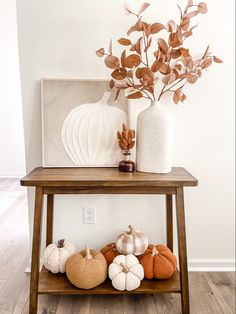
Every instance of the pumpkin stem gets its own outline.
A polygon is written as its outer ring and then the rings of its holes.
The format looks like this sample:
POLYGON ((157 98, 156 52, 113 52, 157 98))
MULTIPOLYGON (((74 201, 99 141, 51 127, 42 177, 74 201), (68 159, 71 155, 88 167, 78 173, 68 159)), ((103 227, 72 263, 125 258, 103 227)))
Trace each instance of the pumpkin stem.
POLYGON ((120 263, 120 266, 124 269, 122 271, 127 274, 129 272, 129 268, 125 265, 122 263, 120 263))
POLYGON ((158 255, 158 251, 155 246, 154 246, 152 250, 152 256, 154 256, 158 255))
POLYGON ((128 228, 130 229, 128 233, 129 234, 133 234, 134 233, 134 229, 132 225, 129 225, 128 228))
POLYGON ((65 239, 62 239, 58 241, 57 246, 59 248, 63 248, 64 246, 65 239))
POLYGON ((85 255, 86 259, 92 259, 93 258, 91 254, 90 255, 90 251, 88 246, 87 244, 85 248, 86 252, 86 257, 85 255))

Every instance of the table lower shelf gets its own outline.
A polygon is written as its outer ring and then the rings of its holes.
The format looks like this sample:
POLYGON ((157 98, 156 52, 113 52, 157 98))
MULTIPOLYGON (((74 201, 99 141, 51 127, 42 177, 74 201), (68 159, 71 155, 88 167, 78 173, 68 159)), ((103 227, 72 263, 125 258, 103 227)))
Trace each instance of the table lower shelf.
POLYGON ((164 293, 180 293, 181 289, 180 288, 179 272, 177 270, 172 276, 172 277, 166 280, 150 280, 144 279, 141 284, 139 288, 133 291, 119 291, 114 289, 109 279, 100 285, 92 289, 81 289, 77 288, 70 283, 65 274, 54 274, 44 269, 40 272, 39 279, 39 294, 54 294, 83 295, 98 294, 102 295, 111 294, 141 294, 164 293))

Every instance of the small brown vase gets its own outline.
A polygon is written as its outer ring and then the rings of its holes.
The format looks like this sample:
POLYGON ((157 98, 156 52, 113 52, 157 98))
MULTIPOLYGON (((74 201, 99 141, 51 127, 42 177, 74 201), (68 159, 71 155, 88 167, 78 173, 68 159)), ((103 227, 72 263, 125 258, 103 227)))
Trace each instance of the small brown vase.
POLYGON ((135 164, 134 162, 130 160, 130 155, 132 154, 128 153, 124 153, 123 156, 124 154, 124 160, 122 160, 119 164, 119 171, 124 172, 133 172, 135 169, 135 164))

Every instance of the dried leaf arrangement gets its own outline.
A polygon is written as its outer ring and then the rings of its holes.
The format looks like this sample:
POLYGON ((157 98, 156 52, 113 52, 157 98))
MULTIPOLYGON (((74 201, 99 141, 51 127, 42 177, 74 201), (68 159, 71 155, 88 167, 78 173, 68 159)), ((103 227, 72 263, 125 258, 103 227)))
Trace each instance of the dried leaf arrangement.
POLYGON ((184 46, 186 39, 190 37, 198 24, 191 25, 192 19, 199 14, 203 14, 207 13, 207 6, 203 1, 195 5, 192 0, 188 0, 187 4, 184 10, 178 5, 180 13, 180 19, 178 23, 170 19, 166 25, 156 22, 151 24, 144 21, 141 14, 149 7, 149 3, 143 3, 140 8, 138 13, 134 13, 127 4, 124 6, 126 14, 136 16, 137 22, 131 26, 127 33, 127 37, 134 33, 138 34, 138 40, 133 41, 127 38, 121 38, 118 40, 119 44, 126 47, 120 57, 114 55, 112 49, 112 42, 110 42, 109 53, 103 48, 96 51, 97 57, 105 57, 104 61, 106 66, 114 71, 111 74, 110 88, 117 88, 116 99, 117 99, 121 90, 124 90, 127 98, 131 99, 146 98, 154 101, 160 100, 162 96, 168 92, 173 94, 173 100, 175 104, 182 102, 187 98, 182 89, 188 83, 193 84, 202 76, 202 71, 207 69, 213 62, 220 63, 223 61, 210 53, 208 46, 200 58, 194 58, 190 53, 189 49, 184 46), (165 38, 161 37, 154 40, 154 36, 161 32, 165 32, 165 38), (157 95, 155 84, 160 84, 160 90, 157 95), (152 53, 149 52, 153 48, 152 53))
POLYGON ((119 170, 123 172, 133 172, 135 168, 135 164, 134 162, 130 160, 130 154, 131 156, 130 150, 134 147, 135 143, 135 139, 134 141, 135 135, 135 130, 129 129, 127 127, 124 123, 122 126, 122 131, 117 131, 117 135, 118 143, 119 146, 123 152, 124 158, 124 160, 119 163, 119 170))

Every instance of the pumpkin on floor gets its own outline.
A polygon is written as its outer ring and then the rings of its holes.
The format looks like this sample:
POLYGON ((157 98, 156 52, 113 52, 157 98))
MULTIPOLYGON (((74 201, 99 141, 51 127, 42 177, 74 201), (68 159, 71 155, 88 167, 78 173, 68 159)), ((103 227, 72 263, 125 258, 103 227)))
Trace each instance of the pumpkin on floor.
POLYGON ((53 243, 47 246, 44 253, 43 261, 45 268, 49 270, 53 273, 64 273, 65 271, 66 263, 69 257, 74 254, 76 250, 75 246, 71 243, 66 243, 64 239, 60 239, 57 243, 53 243))
POLYGON ((111 243, 107 245, 100 250, 100 251, 104 256, 109 266, 112 262, 113 262, 114 258, 119 255, 119 253, 116 248, 116 244, 115 243, 111 243))
POLYGON ((140 285, 141 281, 144 277, 144 271, 142 265, 140 264, 138 259, 133 255, 129 254, 130 255, 120 255, 116 257, 110 265, 109 268, 109 277, 112 281, 112 284, 115 289, 122 291, 127 290, 127 291, 131 291, 137 289, 140 285))
POLYGON ((130 225, 129 227, 130 231, 126 231, 119 235, 117 239, 116 246, 118 252, 125 255, 129 254, 133 254, 137 256, 143 254, 146 250, 148 246, 148 237, 143 233, 139 231, 134 229, 132 225, 130 225))
POLYGON ((102 283, 106 279, 107 275, 107 263, 105 258, 99 251, 95 250, 90 250, 88 246, 84 250, 71 256, 68 260, 66 266, 66 274, 70 282, 74 285, 79 288, 86 289, 90 289, 95 287, 102 283))
POLYGON ((143 255, 139 257, 140 262, 144 269, 144 274, 145 278, 150 279, 156 278, 157 279, 165 279, 170 278, 176 269, 177 267, 177 261, 176 256, 172 253, 170 249, 164 245, 149 245, 147 250, 146 251, 143 255))

